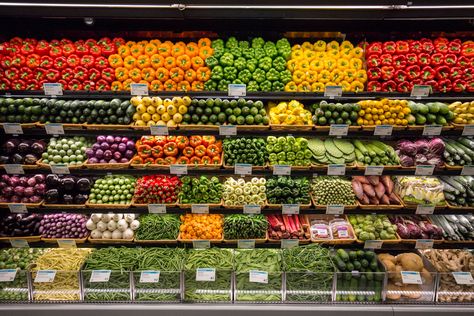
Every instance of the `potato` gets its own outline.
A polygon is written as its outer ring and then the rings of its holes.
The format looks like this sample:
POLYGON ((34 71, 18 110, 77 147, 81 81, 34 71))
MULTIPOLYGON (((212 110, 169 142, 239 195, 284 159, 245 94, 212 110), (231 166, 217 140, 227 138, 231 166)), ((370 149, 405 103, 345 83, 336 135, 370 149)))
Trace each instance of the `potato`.
POLYGON ((406 292, 402 292, 402 296, 407 298, 414 299, 418 299, 422 296, 420 292, 421 290, 420 286, 415 284, 404 284, 402 287, 402 291, 408 291, 406 292))
POLYGON ((387 286, 387 293, 386 298, 392 300, 398 300, 401 298, 401 294, 399 293, 390 293, 390 291, 400 291, 401 289, 400 287, 391 282, 389 282, 387 286))
POLYGON ((396 262, 396 257, 393 256, 387 253, 383 253, 378 255, 379 260, 384 261, 384 260, 388 260, 392 262, 394 265, 396 262))
POLYGON ((381 260, 383 264, 388 272, 395 272, 395 265, 390 259, 386 258, 382 260, 381 260))
POLYGON ((397 254, 396 261, 397 259, 397 264, 401 265, 403 269, 403 271, 416 271, 420 272, 424 267, 421 257, 414 253, 403 253, 398 255, 397 254))

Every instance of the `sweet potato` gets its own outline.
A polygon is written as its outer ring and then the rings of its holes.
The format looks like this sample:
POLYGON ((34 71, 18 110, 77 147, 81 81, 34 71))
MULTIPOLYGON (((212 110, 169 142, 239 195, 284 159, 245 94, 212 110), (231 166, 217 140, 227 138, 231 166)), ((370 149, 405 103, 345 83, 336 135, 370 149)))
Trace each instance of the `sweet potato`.
POLYGON ((390 201, 389 197, 385 194, 384 194, 380 200, 380 203, 384 205, 389 205, 391 204, 390 201))
POLYGON ((380 182, 376 185, 375 186, 375 192, 378 199, 381 199, 385 193, 385 189, 384 185, 380 182))
POLYGON ((400 202, 396 195, 394 195, 396 194, 392 192, 389 196, 390 203, 393 204, 400 204, 400 202))
POLYGON ((367 178, 370 184, 374 185, 375 186, 379 184, 380 180, 379 181, 379 176, 368 176, 367 178))
POLYGON ((365 193, 369 198, 372 197, 376 197, 376 194, 374 189, 372 185, 368 184, 363 184, 362 186, 365 193))
POLYGON ((376 197, 370 197, 369 200, 371 205, 378 205, 380 204, 379 201, 376 197))
POLYGON ((393 192, 394 186, 392 179, 387 175, 383 175, 385 176, 381 176, 381 180, 385 187, 388 194, 391 194, 393 192))
POLYGON ((360 200, 362 199, 364 194, 363 190, 362 185, 360 182, 354 179, 352 181, 352 187, 355 194, 358 199, 360 200))
POLYGON ((370 201, 368 197, 366 196, 368 195, 363 194, 363 195, 362 199, 359 200, 361 204, 365 205, 369 205, 370 203, 370 201))
POLYGON ((353 179, 361 183, 362 184, 370 184, 367 178, 368 177, 362 176, 353 176, 353 179))

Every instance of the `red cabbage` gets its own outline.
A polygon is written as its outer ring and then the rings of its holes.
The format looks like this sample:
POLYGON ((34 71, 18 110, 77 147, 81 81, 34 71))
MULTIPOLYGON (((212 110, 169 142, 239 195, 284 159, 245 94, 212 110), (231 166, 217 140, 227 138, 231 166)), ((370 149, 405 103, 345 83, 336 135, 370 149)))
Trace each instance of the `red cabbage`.
POLYGON ((429 152, 435 154, 439 156, 443 155, 445 150, 445 145, 442 139, 438 138, 434 138, 430 140, 428 144, 429 150, 429 152))
POLYGON ((397 148, 400 152, 402 154, 410 156, 414 156, 415 155, 417 151, 417 146, 416 148, 415 144, 410 141, 406 140, 402 140, 397 143, 397 148))
POLYGON ((429 151, 429 143, 427 140, 423 139, 418 139, 420 140, 415 141, 414 145, 415 145, 417 149, 416 153, 426 155, 429 151))

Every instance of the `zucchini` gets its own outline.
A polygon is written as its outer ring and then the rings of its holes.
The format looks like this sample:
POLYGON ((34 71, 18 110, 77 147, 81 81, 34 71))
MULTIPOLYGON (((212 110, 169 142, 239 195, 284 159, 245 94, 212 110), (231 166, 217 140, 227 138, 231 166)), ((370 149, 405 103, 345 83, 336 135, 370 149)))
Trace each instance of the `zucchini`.
POLYGON ((367 149, 361 141, 357 140, 353 140, 354 145, 364 156, 368 156, 369 154, 368 150, 367 149))
POLYGON ((457 190, 461 193, 465 193, 466 191, 465 187, 460 183, 456 181, 450 177, 446 176, 441 176, 443 177, 440 177, 443 182, 446 182, 457 190))

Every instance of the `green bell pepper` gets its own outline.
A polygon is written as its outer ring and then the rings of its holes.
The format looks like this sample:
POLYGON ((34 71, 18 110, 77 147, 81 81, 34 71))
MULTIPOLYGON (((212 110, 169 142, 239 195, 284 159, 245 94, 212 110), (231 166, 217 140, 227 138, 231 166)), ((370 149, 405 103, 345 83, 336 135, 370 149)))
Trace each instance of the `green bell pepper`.
POLYGON ((276 143, 273 148, 274 150, 274 152, 281 152, 282 150, 282 145, 278 143, 276 143))
POLYGON ((291 46, 289 42, 286 38, 283 38, 281 39, 276 42, 276 46, 278 49, 283 48, 291 48, 291 46))
POLYGON ((256 48, 255 47, 254 52, 255 59, 260 60, 262 58, 266 57, 266 56, 265 52, 263 48, 256 48))
POLYGON ((272 84, 272 91, 284 91, 285 86, 286 85, 279 81, 274 81, 272 84))
POLYGON ((223 79, 219 81, 217 89, 220 91, 227 91, 228 87, 228 86, 231 82, 229 80, 223 79))
POLYGON ((278 51, 274 44, 271 42, 267 42, 264 47, 264 49, 267 57, 274 58, 278 56, 278 51), (267 44, 270 43, 271 43, 271 45, 267 44))
POLYGON ((296 141, 300 146, 302 149, 306 149, 308 145, 308 143, 307 139, 300 137, 296 139, 296 141))
POLYGON ((268 70, 266 74, 266 79, 271 81, 275 81, 279 80, 279 76, 280 78, 279 72, 274 68, 272 68, 268 70))
POLYGON ((268 92, 272 91, 272 85, 271 81, 267 80, 266 80, 260 84, 260 87, 262 91, 264 91, 268 92))
POLYGON ((260 83, 264 81, 265 81, 265 75, 266 75, 265 71, 259 68, 253 72, 252 77, 256 82, 260 83))
POLYGON ((224 47, 217 47, 214 49, 213 56, 214 57, 219 60, 221 56, 225 53, 225 51, 224 47))
POLYGON ((205 61, 207 66, 211 69, 215 68, 214 67, 219 65, 219 61, 216 57, 212 56, 205 59, 205 61))
POLYGON ((310 152, 312 151, 308 149, 304 149, 304 155, 305 159, 311 159, 313 156, 312 152, 310 152))
POLYGON ((243 69, 238 73, 238 77, 243 83, 247 84, 252 78, 252 73, 247 69, 243 69))
POLYGON ((297 152, 301 151, 301 147, 298 143, 294 143, 292 146, 292 151, 296 153, 297 152))
POLYGON ((257 37, 252 39, 252 43, 251 44, 252 48, 262 48, 264 46, 265 42, 265 40, 261 37, 257 37))
POLYGON ((233 48, 238 47, 238 40, 234 37, 229 37, 225 45, 226 48, 233 48))
POLYGON ((236 68, 234 67, 224 67, 224 78, 227 80, 232 81, 236 79, 237 77, 237 73, 238 73, 236 68))
POLYGON ((274 136, 268 136, 267 139, 267 143, 273 145, 277 143, 277 138, 274 136))
POLYGON ((305 165, 303 161, 304 160, 296 159, 294 161, 294 165, 297 166, 303 166, 305 165))
POLYGON ((253 81, 249 81, 247 85, 247 91, 254 92, 259 91, 259 86, 257 82, 252 80, 253 81))
POLYGON ((258 65, 258 61, 255 59, 248 59, 246 62, 246 66, 248 70, 252 73, 256 70, 258 65))
POLYGON ((223 69, 220 65, 216 66, 212 69, 211 78, 212 80, 219 81, 223 79, 224 73, 223 69))
POLYGON ((250 44, 248 41, 239 41, 239 47, 243 49, 249 48, 250 44))
POLYGON ((282 147, 284 152, 290 152, 292 151, 292 147, 291 145, 287 143, 288 144, 283 145, 282 147))
POLYGON ((272 64, 275 69, 280 72, 286 70, 286 59, 281 56, 279 56, 274 59, 272 64))
POLYGON ((224 48, 225 44, 223 40, 224 39, 217 39, 211 42, 211 47, 215 50, 217 48, 224 48))
POLYGON ((242 56, 246 58, 246 59, 250 59, 254 58, 255 54, 254 53, 254 49, 252 48, 244 48, 242 52, 242 56))
POLYGON ((242 55, 242 49, 239 47, 234 47, 236 48, 231 48, 230 51, 231 54, 235 56, 233 57, 241 57, 242 55))
POLYGON ((238 69, 236 70, 242 70, 246 68, 246 59, 242 57, 238 57, 234 62, 234 67, 238 69))
POLYGON ((306 166, 311 165, 311 160, 309 159, 304 159, 303 161, 303 165, 306 166))
POLYGON ((305 155, 303 151, 300 151, 296 153, 296 160, 301 160, 305 159, 305 155))
POLYGON ((290 144, 290 145, 294 145, 296 142, 296 141, 295 137, 290 135, 291 136, 286 136, 286 142, 290 144))
POLYGON ((287 160, 291 161, 294 161, 296 157, 295 153, 291 152, 289 152, 286 154, 287 160))
POLYGON ((205 82, 204 86, 204 90, 209 91, 216 91, 217 89, 217 82, 212 80, 207 80, 209 81, 205 82))
POLYGON ((285 70, 281 72, 280 73, 280 81, 284 84, 288 83, 288 82, 292 81, 292 75, 290 71, 289 70, 285 70))
POLYGON ((219 61, 221 65, 221 66, 225 67, 230 66, 232 66, 234 61, 234 56, 232 54, 228 53, 224 53, 220 58, 219 61))
POLYGON ((278 54, 284 58, 286 60, 288 60, 290 58, 291 52, 291 48, 289 48, 285 49, 287 48, 278 50, 278 54))
POLYGON ((272 153, 274 149, 272 144, 267 144, 266 147, 267 152, 272 153))
POLYGON ((272 66, 272 59, 269 57, 265 57, 258 60, 258 64, 259 68, 260 68, 266 71, 269 71, 272 66))
POLYGON ((284 152, 279 152, 277 155, 278 160, 286 160, 286 153, 284 152))
POLYGON ((270 153, 269 156, 269 161, 274 162, 278 160, 277 154, 275 153, 270 153))
MULTIPOLYGON (((283 160, 280 160, 279 159, 278 164, 283 165, 288 165, 287 161, 283 160)), ((281 195, 285 193, 281 192, 281 195)))
POLYGON ((287 144, 287 138, 283 136, 279 136, 277 139, 278 144, 282 146, 287 144))

